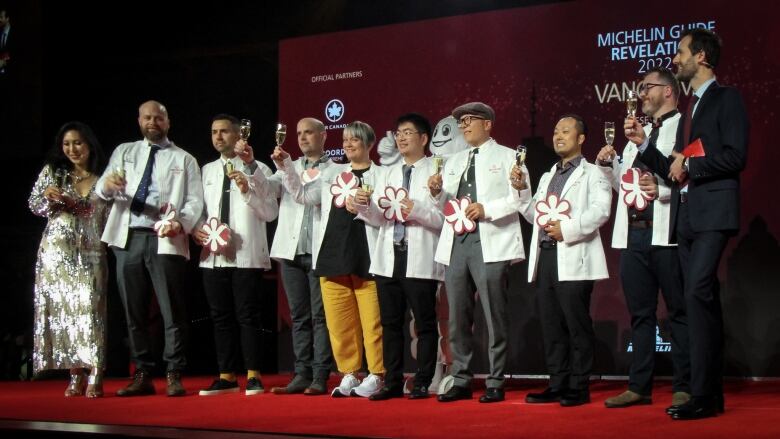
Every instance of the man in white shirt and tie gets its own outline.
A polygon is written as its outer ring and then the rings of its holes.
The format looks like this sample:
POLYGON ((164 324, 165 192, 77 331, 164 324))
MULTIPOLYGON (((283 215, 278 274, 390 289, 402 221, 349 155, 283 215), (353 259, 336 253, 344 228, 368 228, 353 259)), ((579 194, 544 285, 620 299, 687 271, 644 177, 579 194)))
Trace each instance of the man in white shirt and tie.
POLYGON ((163 360, 167 362, 167 396, 182 396, 186 392, 181 383, 180 371, 186 366, 185 353, 186 309, 181 297, 189 250, 187 234, 191 232, 200 218, 203 207, 203 196, 199 167, 194 157, 168 140, 170 122, 166 107, 156 101, 147 101, 140 106, 138 121, 144 140, 120 144, 113 152, 106 170, 97 183, 96 192, 101 198, 113 201, 102 238, 113 251, 116 258, 118 289, 124 306, 130 342, 131 356, 136 368, 132 383, 117 392, 117 396, 134 396, 155 394, 150 373, 156 364, 148 331, 149 296, 154 290, 164 323, 165 341, 163 360))
POLYGON ((260 316, 260 302, 262 271, 271 269, 266 232, 266 223, 277 218, 278 210, 277 202, 266 179, 272 175, 271 169, 265 164, 255 161, 252 149, 239 135, 240 121, 232 115, 220 114, 213 118, 211 129, 212 142, 221 157, 203 167, 202 176, 205 206, 201 220, 193 233, 193 237, 203 248, 200 257, 205 295, 208 301, 214 329, 219 376, 209 387, 200 391, 201 396, 239 392, 236 374, 241 356, 247 372, 246 395, 255 395, 264 392, 259 370, 261 365, 262 327, 260 316), (214 248, 208 245, 213 237, 207 232, 212 218, 219 219, 219 223, 229 226, 230 236, 225 245, 214 248))
POLYGON ((436 320, 436 293, 438 281, 444 280, 444 267, 433 260, 443 221, 443 215, 437 202, 431 199, 427 184, 429 177, 438 171, 433 160, 425 155, 431 136, 431 124, 426 118, 416 113, 407 113, 396 120, 395 143, 402 159, 388 168, 383 180, 375 182, 374 196, 370 203, 356 205, 362 219, 379 227, 377 242, 371 257, 370 272, 375 275, 377 286, 382 327, 383 359, 386 372, 384 387, 368 398, 373 401, 403 397, 404 324, 408 308, 412 310, 417 337, 417 369, 409 399, 423 399, 429 396, 428 388, 434 376, 438 343, 436 320), (397 207, 390 204, 399 199, 397 207), (388 218, 390 210, 395 214, 388 218))
POLYGON ((433 175, 428 182, 431 196, 441 204, 456 203, 453 213, 443 227, 435 256, 436 261, 447 266, 445 277, 449 306, 449 335, 453 361, 451 371, 455 383, 447 392, 438 396, 440 403, 472 398, 471 381, 474 375, 469 366, 473 351, 474 293, 478 291, 488 328, 490 369, 486 382, 486 392, 478 400, 483 403, 504 401, 504 372, 506 361, 508 318, 507 313, 507 274, 510 264, 524 260, 525 256, 518 213, 524 204, 530 202, 530 190, 519 192, 512 189, 509 182, 511 169, 515 162, 515 151, 497 143, 490 135, 495 119, 495 113, 492 108, 482 102, 472 102, 454 109, 452 113, 470 148, 455 154, 446 162, 442 174, 433 175), (470 222, 475 222, 475 227, 470 230, 470 222))

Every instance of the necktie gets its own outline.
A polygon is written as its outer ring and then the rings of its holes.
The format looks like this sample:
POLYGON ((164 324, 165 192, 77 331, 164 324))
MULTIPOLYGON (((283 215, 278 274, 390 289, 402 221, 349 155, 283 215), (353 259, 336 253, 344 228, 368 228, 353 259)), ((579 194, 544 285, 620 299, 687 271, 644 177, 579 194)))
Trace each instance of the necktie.
POLYGON ((229 224, 230 200, 230 193, 231 181, 228 175, 227 169, 223 165, 223 171, 224 175, 223 180, 221 201, 220 216, 220 221, 224 224, 229 224))
POLYGON ((160 150, 160 147, 156 145, 152 145, 149 154, 142 178, 132 200, 130 209, 132 213, 140 214, 144 209, 146 199, 148 195, 149 189, 151 182, 152 172, 154 165, 156 153, 160 150))
POLYGON ((684 131, 683 144, 679 146, 680 150, 684 149, 690 142, 691 131, 693 112, 695 106, 699 99, 699 97, 694 94, 689 101, 689 104, 686 112, 686 116, 684 122, 684 131))
MULTIPOLYGON (((396 221, 394 228, 393 239, 395 243, 399 243, 403 242, 405 235, 405 227, 404 222, 396 221)), ((410 180, 412 168, 415 166, 411 165, 403 165, 403 188, 408 191, 410 186, 410 180)))

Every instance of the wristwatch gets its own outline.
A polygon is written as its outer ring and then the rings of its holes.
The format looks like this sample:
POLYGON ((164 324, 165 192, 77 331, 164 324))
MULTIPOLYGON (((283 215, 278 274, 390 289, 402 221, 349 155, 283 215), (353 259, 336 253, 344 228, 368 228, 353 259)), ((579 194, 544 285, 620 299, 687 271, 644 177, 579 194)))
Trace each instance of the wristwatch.
POLYGON ((688 164, 689 158, 685 158, 683 163, 682 168, 685 173, 689 173, 689 168, 688 164))

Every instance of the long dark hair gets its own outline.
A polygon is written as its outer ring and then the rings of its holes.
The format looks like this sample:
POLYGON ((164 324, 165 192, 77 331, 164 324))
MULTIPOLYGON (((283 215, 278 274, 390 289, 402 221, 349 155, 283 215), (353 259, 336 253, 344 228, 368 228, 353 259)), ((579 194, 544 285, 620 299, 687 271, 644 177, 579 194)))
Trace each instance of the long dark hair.
POLYGON ((106 162, 103 150, 92 129, 87 125, 78 121, 72 121, 64 124, 59 130, 55 138, 55 142, 47 155, 46 163, 53 169, 64 168, 68 170, 73 170, 73 164, 64 153, 62 145, 65 134, 69 131, 78 131, 88 146, 89 150, 88 171, 93 174, 100 175, 105 167, 106 162))

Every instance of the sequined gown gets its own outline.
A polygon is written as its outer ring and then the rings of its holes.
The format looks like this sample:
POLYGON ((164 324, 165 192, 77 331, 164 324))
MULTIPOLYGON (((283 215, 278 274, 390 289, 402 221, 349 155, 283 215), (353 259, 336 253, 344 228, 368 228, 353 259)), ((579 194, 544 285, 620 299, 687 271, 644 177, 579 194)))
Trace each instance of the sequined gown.
POLYGON ((78 200, 74 207, 67 208, 60 204, 51 202, 43 196, 44 190, 54 184, 53 172, 48 164, 40 173, 29 199, 29 207, 34 214, 49 218, 40 243, 35 270, 34 307, 34 343, 33 364, 35 372, 48 369, 66 369, 78 367, 95 368, 104 368, 105 350, 107 262, 105 248, 100 239, 107 218, 108 205, 95 194, 94 183, 87 196, 79 197, 69 182, 64 189, 72 197, 78 200))

